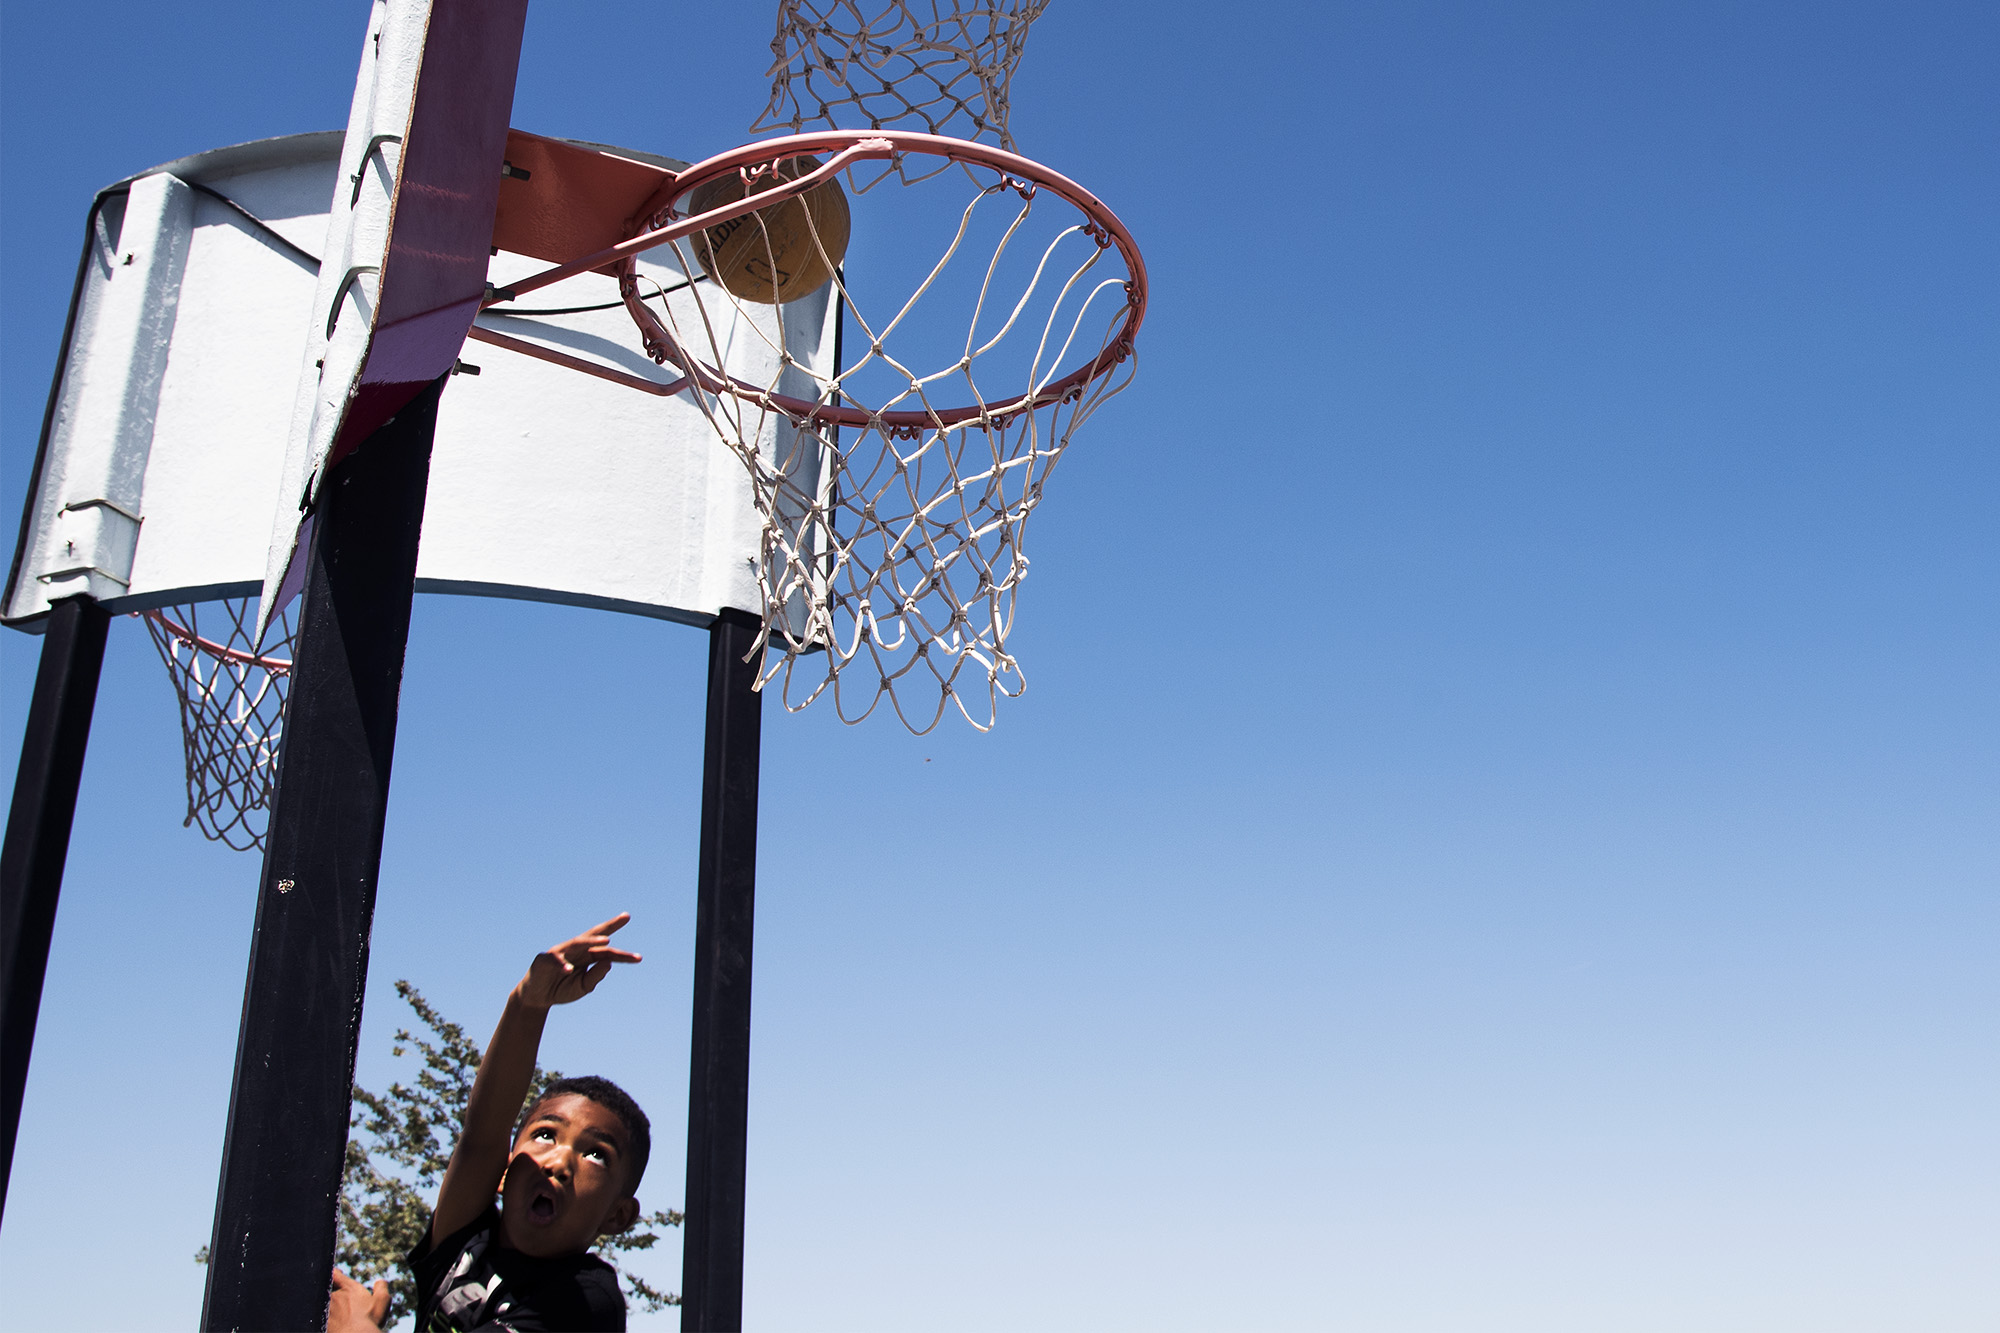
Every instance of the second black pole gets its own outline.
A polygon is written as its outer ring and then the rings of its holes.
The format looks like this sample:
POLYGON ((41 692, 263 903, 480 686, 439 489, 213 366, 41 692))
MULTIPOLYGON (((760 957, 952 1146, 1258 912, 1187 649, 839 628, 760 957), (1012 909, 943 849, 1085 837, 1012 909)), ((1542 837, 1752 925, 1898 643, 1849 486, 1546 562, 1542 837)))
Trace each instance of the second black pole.
POLYGON ((4 1209, 38 1012, 109 623, 109 613, 87 596, 58 601, 49 614, 0 861, 0 1151, 0 1209, 4 1209))
POLYGON ((687 1333, 735 1333, 742 1328, 742 1303, 752 960, 762 693, 754 690, 762 655, 752 653, 761 625, 757 616, 725 609, 711 628, 700 845, 691 1055, 681 1328, 687 1333))

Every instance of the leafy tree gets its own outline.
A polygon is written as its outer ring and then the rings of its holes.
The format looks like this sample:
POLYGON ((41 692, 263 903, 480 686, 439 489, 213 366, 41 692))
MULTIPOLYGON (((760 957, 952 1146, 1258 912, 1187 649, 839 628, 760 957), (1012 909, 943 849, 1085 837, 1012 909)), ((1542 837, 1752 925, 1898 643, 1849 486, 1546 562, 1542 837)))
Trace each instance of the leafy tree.
MULTIPOLYGON (((401 1259, 420 1241, 430 1218, 428 1200, 435 1197, 452 1150, 482 1055, 460 1025, 445 1019, 408 981, 397 981, 396 993, 411 1006, 425 1033, 397 1030, 392 1053, 400 1059, 413 1049, 422 1060, 413 1084, 393 1083, 382 1095, 354 1086, 352 1126, 357 1132, 347 1144, 335 1264, 365 1285, 380 1277, 389 1283, 393 1297, 387 1324, 392 1325, 414 1309, 414 1289, 401 1259)), ((616 1268, 618 1254, 652 1249, 662 1230, 682 1224, 682 1212, 667 1210, 644 1216, 625 1233, 601 1238, 594 1248, 616 1268)), ((621 1267, 620 1275, 629 1300, 650 1312, 680 1303, 676 1293, 663 1292, 621 1267)), ((536 1068, 524 1109, 562 1074, 536 1068)), ((206 1249, 196 1259, 206 1263, 206 1249)))

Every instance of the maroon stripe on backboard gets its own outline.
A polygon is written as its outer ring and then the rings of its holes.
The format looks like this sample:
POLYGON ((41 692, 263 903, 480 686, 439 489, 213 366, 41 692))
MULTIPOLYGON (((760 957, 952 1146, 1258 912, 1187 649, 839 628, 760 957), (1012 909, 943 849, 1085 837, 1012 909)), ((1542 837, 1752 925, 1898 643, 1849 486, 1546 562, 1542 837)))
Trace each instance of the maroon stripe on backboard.
POLYGON ((327 465, 337 462, 455 362, 483 296, 528 0, 433 0, 392 211, 390 242, 382 268, 378 314, 368 359, 327 465))

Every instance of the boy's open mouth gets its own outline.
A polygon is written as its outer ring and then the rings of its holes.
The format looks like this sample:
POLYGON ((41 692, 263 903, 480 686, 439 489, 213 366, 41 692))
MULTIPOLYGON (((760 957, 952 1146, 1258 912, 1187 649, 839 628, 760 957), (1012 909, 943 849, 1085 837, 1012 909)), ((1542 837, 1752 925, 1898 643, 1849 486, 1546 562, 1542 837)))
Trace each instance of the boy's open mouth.
POLYGON ((531 1219, 538 1222, 552 1221, 557 1211, 555 1198, 545 1192, 537 1191, 529 1204, 528 1209, 531 1219))

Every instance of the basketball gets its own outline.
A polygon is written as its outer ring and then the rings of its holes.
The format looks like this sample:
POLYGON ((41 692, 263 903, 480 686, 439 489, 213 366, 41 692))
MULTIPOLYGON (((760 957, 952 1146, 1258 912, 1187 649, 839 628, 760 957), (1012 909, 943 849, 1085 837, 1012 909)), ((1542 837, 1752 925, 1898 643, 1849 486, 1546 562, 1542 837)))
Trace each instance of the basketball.
MULTIPOLYGON (((781 304, 805 295, 825 284, 844 255, 850 236, 850 208, 836 177, 828 180, 808 192, 710 227, 694 238, 697 257, 706 274, 740 299, 765 304, 781 304)), ((745 184, 740 174, 734 173, 695 188, 685 207, 695 216, 744 198, 745 184)), ((783 160, 757 181, 752 191, 759 193, 812 172, 822 164, 814 157, 802 156, 783 160)))

